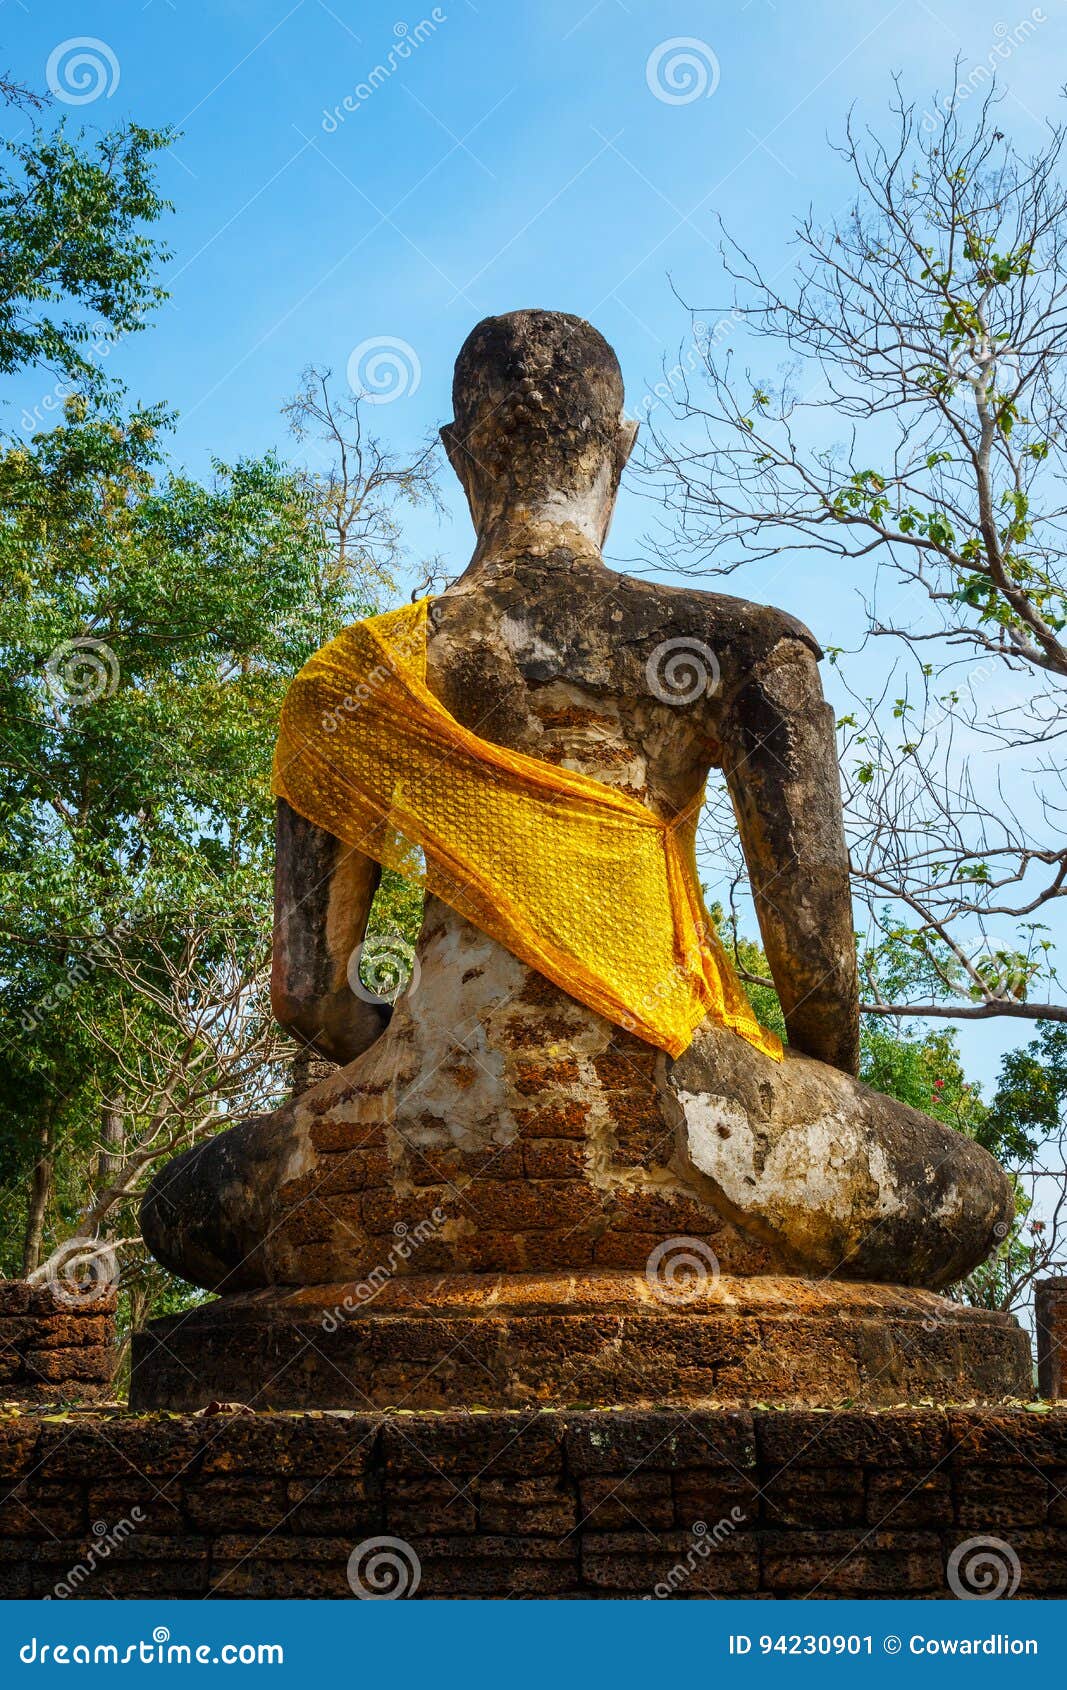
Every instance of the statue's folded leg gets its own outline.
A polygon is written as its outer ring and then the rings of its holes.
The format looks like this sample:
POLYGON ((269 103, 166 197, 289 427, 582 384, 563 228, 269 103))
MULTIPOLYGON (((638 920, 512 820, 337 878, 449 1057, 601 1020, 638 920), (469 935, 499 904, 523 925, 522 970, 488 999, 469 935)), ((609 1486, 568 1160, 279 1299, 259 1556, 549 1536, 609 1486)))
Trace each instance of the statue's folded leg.
POLYGON ((670 1072, 680 1111, 680 1156, 708 1202, 742 1227, 785 1250, 805 1273, 938 1288, 958 1281, 984 1260, 1007 1231, 1014 1211, 1011 1184, 1002 1167, 976 1143, 908 1105, 874 1091, 841 1071, 790 1051, 783 1063, 775 1063, 734 1034, 705 1022, 670 1072))
POLYGON ((251 1118, 191 1148, 159 1170, 149 1185, 139 1210, 142 1235, 151 1253, 166 1268, 194 1284, 216 1291, 235 1291, 271 1282, 265 1258, 270 1232, 269 1200, 297 1143, 289 1104, 272 1115, 251 1118))

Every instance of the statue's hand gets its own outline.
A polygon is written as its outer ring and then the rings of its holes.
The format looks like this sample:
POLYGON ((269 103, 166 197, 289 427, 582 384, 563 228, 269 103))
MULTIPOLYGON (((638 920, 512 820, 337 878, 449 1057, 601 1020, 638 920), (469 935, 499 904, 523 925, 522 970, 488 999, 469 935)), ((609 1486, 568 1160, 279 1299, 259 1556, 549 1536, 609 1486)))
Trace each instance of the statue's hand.
POLYGON ((276 995, 273 1004, 276 1017, 285 1030, 329 1060, 343 1066, 353 1061, 370 1047, 387 1027, 392 1016, 392 1007, 387 1003, 369 1002, 345 988, 317 998, 300 1002, 279 1002, 276 995))

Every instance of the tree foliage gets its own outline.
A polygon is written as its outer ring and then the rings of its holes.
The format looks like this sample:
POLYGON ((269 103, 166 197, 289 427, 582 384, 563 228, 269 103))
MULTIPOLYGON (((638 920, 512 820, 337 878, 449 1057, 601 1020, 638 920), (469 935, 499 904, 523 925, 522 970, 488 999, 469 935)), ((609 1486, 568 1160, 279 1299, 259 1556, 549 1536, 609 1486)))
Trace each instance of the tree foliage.
POLYGON ((289 415, 308 424, 318 405, 337 425, 313 466, 288 465, 275 455, 216 464, 206 483, 171 467, 166 446, 172 419, 163 406, 128 406, 122 387, 85 353, 86 312, 118 334, 139 326, 161 292, 152 275, 162 249, 143 232, 165 209, 152 181, 151 156, 164 139, 133 127, 98 143, 40 136, 0 182, 0 201, 13 215, 21 186, 33 204, 25 221, 6 225, 10 313, 0 317, 0 371, 49 364, 63 376, 60 420, 0 449, 0 587, 8 612, 0 645, 0 1032, 5 1058, 0 1087, 5 1123, 0 1159, 6 1271, 32 1271, 52 1247, 74 1234, 104 1240, 121 1252, 128 1317, 141 1318, 151 1301, 179 1294, 144 1254, 136 1230, 136 1197, 155 1164, 202 1136, 285 1096, 291 1047, 272 1018, 267 990, 274 854, 270 764, 281 701, 293 673, 343 625, 376 608, 373 594, 400 555, 393 502, 430 496, 434 467, 425 451, 409 462, 366 441, 358 408, 339 404, 323 378, 311 398, 306 386, 289 415))
POLYGON ((3 141, 0 171, 0 374, 41 363, 81 388, 98 389, 104 384, 100 364, 84 352, 102 325, 113 339, 140 330, 146 315, 166 295, 153 276, 167 249, 148 231, 170 207, 156 187, 153 156, 169 143, 169 134, 132 124, 92 140, 70 136, 62 124, 50 135, 37 131, 30 141, 3 141))

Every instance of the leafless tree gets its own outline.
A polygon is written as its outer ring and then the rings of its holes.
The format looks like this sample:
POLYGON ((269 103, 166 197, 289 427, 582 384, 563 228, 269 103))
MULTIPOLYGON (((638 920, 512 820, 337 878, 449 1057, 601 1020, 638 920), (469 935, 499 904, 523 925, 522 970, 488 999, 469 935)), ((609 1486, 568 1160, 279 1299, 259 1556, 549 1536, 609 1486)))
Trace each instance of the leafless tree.
POLYGON ((130 947, 114 946, 105 964, 121 985, 114 1022, 90 1025, 94 1037, 114 1062, 122 1092, 123 1136, 105 1134, 101 1146, 107 1169, 80 1224, 91 1236, 100 1231, 116 1209, 139 1191, 154 1168, 219 1128, 220 1122, 258 1113, 277 1103, 284 1090, 284 1065, 293 1047, 274 1021, 269 1004, 269 942, 263 941, 258 959, 250 961, 246 936, 189 918, 178 954, 150 937, 132 955, 130 947))
MULTIPOLYGON (((85 1204, 71 1231, 89 1257, 94 1240, 103 1255, 142 1253, 136 1211, 143 1189, 157 1167, 223 1126, 277 1106, 286 1092, 286 1071, 295 1047, 274 1022, 269 1001, 269 940, 261 939, 258 956, 250 958, 248 933, 190 913, 176 953, 171 922, 161 923, 158 933, 126 930, 97 944, 96 967, 118 986, 103 1017, 75 1009, 91 1037, 113 1064, 114 1090, 102 1108, 95 1180, 85 1188, 85 1204)), ((61 1263, 66 1239, 52 1239, 52 1259, 61 1263)))
POLYGON ((727 575, 786 551, 827 553, 865 593, 869 641, 891 638, 902 650, 890 684, 869 694, 843 652, 831 651, 856 708, 843 714, 843 755, 857 892, 870 909, 870 957, 914 964, 870 981, 867 1008, 877 1014, 1066 1019, 1043 922, 1067 891, 1062 819, 1067 799, 1059 752, 1067 661, 1067 196, 1057 177, 1066 131, 1051 125, 1039 151, 1024 156, 997 125, 997 92, 968 104, 958 79, 952 95, 923 115, 896 90, 890 141, 848 123, 839 153, 856 181, 850 210, 823 226, 810 214, 797 226, 794 279, 784 288, 724 232, 722 254, 733 303, 693 313, 696 356, 679 360, 666 387, 668 422, 652 419, 646 459, 678 568, 727 575), (773 383, 735 359, 708 321, 735 324, 753 349, 775 348, 785 357, 773 383))
POLYGON ((404 506, 428 505, 440 510, 437 476, 438 458, 436 442, 426 442, 412 454, 397 453, 367 430, 364 401, 359 396, 341 397, 331 389, 332 371, 313 365, 303 371, 299 392, 282 408, 295 439, 313 450, 315 461, 304 470, 305 487, 320 515, 325 535, 324 568, 351 581, 372 605, 394 591, 403 549, 400 517, 404 506))
POLYGON ((46 103, 45 98, 32 88, 15 80, 10 72, 0 73, 0 100, 5 104, 29 111, 38 111, 43 109, 46 103))

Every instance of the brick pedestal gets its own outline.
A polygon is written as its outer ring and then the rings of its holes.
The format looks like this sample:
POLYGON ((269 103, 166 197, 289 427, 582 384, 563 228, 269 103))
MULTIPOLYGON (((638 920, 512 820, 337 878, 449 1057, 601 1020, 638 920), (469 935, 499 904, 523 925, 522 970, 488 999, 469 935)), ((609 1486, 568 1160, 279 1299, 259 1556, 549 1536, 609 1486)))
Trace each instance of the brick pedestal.
POLYGON ((214 1400, 236 1400, 257 1410, 311 1408, 510 1408, 770 1402, 793 1407, 835 1406, 847 1402, 886 1406, 902 1402, 994 1402, 1031 1396, 1030 1340, 1011 1316, 967 1307, 915 1288, 789 1278, 719 1278, 686 1302, 664 1301, 643 1273, 601 1269, 579 1273, 396 1277, 380 1287, 349 1284, 266 1290, 230 1296, 149 1324, 134 1342, 130 1405, 138 1409, 198 1410, 214 1400))
POLYGON ((362 1415, 347 1413, 143 1417, 128 1413, 76 1414, 61 1423, 24 1415, 0 1419, 0 1594, 10 1597, 353 1597, 352 1583, 396 1580, 421 1597, 950 1597, 990 1575, 1005 1595, 1067 1598, 1067 1411, 915 1409, 835 1412, 661 1409, 593 1412, 362 1415))
POLYGON ((1038 1283, 1036 1288, 1035 1303, 1039 1391, 1042 1397, 1054 1402, 1067 1401, 1067 1277, 1060 1276, 1047 1279, 1038 1283))
POLYGON ((95 1287, 88 1298, 51 1282, 0 1281, 0 1402, 42 1403, 102 1401, 111 1397, 115 1357, 115 1293, 113 1287, 95 1287))

